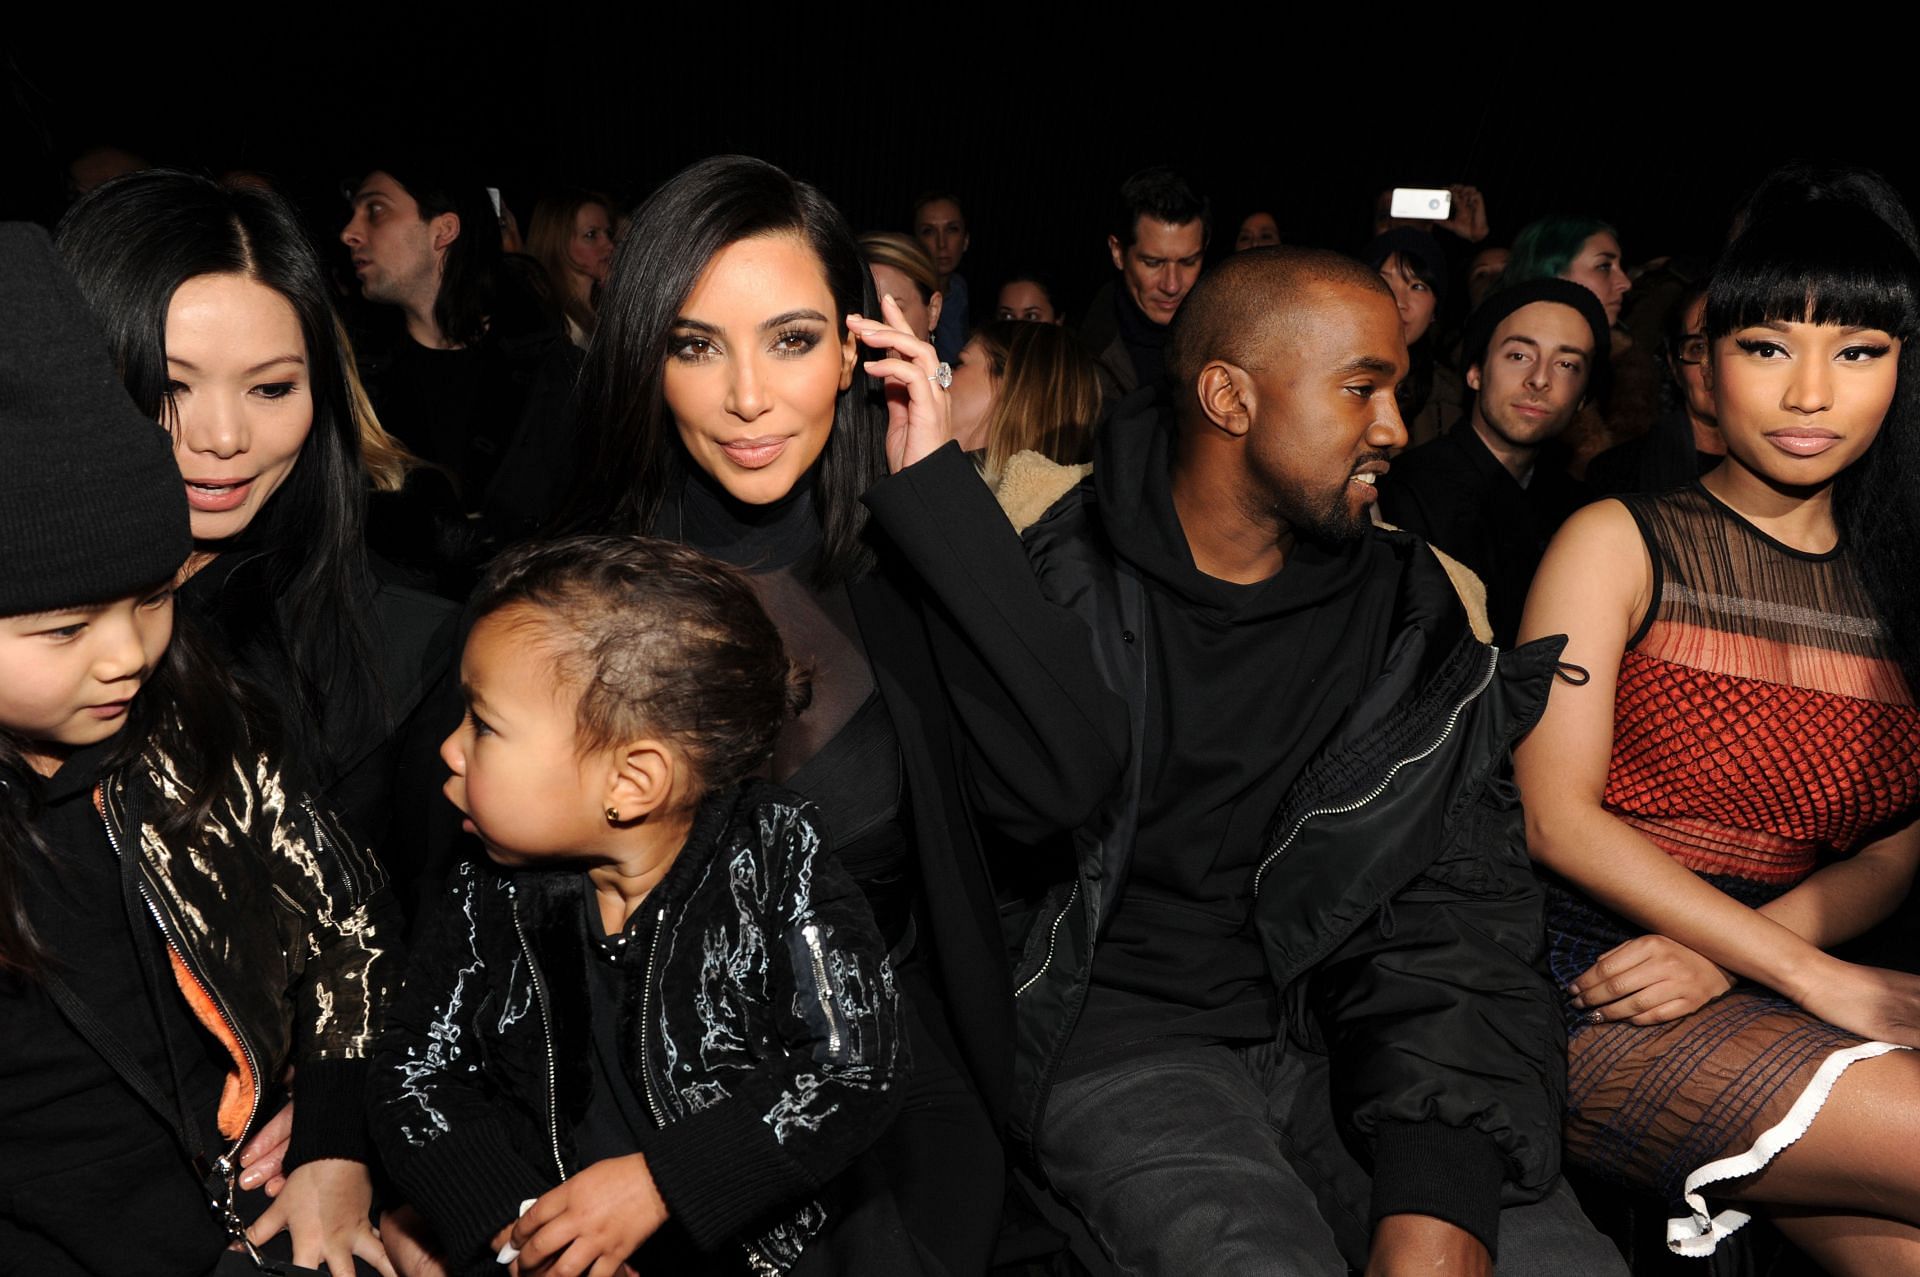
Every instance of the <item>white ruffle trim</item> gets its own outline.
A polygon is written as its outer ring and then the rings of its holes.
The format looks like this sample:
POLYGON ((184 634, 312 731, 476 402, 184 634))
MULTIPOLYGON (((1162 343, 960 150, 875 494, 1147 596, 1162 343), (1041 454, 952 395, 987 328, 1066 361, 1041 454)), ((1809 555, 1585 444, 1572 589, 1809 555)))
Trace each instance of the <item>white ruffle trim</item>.
POLYGON ((1830 1054, 1781 1121, 1759 1135, 1746 1151, 1702 1165, 1687 1176, 1683 1189, 1685 1204, 1693 1211, 1690 1217, 1669 1219, 1666 1242, 1673 1253, 1688 1257, 1704 1257, 1712 1254, 1720 1240, 1749 1222, 1751 1215, 1731 1208, 1710 1215, 1701 1189, 1711 1183, 1752 1175, 1766 1166, 1778 1153, 1804 1136, 1840 1077, 1853 1063, 1906 1048, 1894 1043, 1871 1041, 1830 1054))

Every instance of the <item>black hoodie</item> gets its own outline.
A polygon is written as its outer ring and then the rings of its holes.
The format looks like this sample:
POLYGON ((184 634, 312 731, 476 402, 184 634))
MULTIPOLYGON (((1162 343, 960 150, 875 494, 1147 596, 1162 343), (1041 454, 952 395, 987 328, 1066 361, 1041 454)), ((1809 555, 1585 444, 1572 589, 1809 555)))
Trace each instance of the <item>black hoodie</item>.
POLYGON ((1163 404, 1136 395, 1101 433, 1094 470, 1101 519, 1116 555, 1136 569, 1146 586, 1148 692, 1140 817, 1130 877, 1112 917, 1062 1075, 1094 1068, 1120 1047, 1130 1054, 1209 1041, 1272 1040, 1277 1027, 1275 995, 1259 938, 1248 925, 1251 874, 1262 852, 1265 827, 1301 769, 1381 666, 1397 594, 1398 562, 1368 531, 1343 546, 1296 543, 1280 572, 1262 583, 1237 586, 1198 570, 1173 503, 1170 484, 1171 435, 1163 404))

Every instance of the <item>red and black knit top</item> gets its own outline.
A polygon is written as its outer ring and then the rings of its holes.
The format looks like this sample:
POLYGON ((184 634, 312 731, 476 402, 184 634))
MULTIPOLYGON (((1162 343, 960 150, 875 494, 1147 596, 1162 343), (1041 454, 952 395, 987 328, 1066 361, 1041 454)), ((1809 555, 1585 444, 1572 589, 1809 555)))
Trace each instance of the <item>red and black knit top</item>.
POLYGON ((1698 874, 1743 880, 1766 898, 1797 884, 1828 858, 1847 852, 1920 803, 1920 713, 1844 549, 1813 555, 1789 547, 1755 528, 1697 483, 1662 496, 1624 498, 1646 541, 1653 565, 1653 595, 1646 619, 1623 658, 1616 696, 1614 743, 1604 801, 1606 808, 1698 874))

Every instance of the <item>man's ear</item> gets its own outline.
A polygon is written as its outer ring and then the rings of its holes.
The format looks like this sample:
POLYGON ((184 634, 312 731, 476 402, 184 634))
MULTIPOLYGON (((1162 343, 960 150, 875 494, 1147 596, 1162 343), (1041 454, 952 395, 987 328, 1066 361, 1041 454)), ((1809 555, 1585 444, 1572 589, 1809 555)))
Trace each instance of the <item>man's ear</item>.
POLYGON ((1224 361, 1216 360, 1204 365, 1196 380, 1196 392, 1203 412, 1211 423, 1228 435, 1237 438, 1244 437, 1250 428, 1254 393, 1251 380, 1241 368, 1224 361))
POLYGON ((431 218, 428 224, 431 236, 431 247, 438 252, 448 248, 460 235, 462 228, 460 218, 456 212, 449 211, 431 218))
POLYGON ((635 821, 670 806, 683 777, 684 763, 681 754, 665 742, 650 738, 632 742, 613 751, 605 793, 605 807, 612 815, 610 821, 620 823, 635 821))
POLYGON ((1478 392, 1482 387, 1481 367, 1477 363, 1469 366, 1465 374, 1464 380, 1469 389, 1478 392))
POLYGON ((1124 271, 1125 267, 1124 250, 1117 237, 1109 234, 1107 241, 1112 262, 1114 269, 1124 271))

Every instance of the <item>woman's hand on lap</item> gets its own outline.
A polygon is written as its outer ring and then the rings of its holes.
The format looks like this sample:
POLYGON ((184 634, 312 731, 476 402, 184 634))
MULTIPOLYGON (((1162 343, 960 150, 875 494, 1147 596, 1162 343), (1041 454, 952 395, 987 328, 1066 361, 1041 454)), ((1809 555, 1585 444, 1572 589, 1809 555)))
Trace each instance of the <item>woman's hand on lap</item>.
POLYGON ((268 1197, 277 1197, 286 1184, 286 1177, 282 1172, 285 1153, 290 1143, 293 1120, 293 1104, 289 1101, 241 1149, 240 1160, 242 1170, 237 1182, 242 1189, 261 1187, 268 1197))
POLYGON ((896 473, 930 454, 954 438, 948 393, 932 379, 940 364, 933 346, 913 336, 897 303, 889 295, 880 301, 884 323, 855 314, 847 317, 848 327, 864 345, 889 353, 862 365, 867 373, 882 382, 888 405, 887 450, 889 473, 896 473))
POLYGON ((1651 934, 1632 939, 1605 953, 1593 966, 1576 978, 1568 990, 1576 1007, 1588 1010, 1588 1018, 1596 1023, 1620 1021, 1646 1026, 1683 1018, 1730 990, 1734 982, 1728 973, 1697 952, 1664 936, 1651 934))
POLYGON ((285 1188, 248 1230, 248 1239, 257 1247, 284 1230, 290 1233, 293 1246, 292 1262, 297 1266, 323 1268, 334 1277, 355 1277, 355 1257, 366 1261, 385 1277, 397 1277, 377 1232, 369 1218, 372 1194, 369 1172, 364 1163, 341 1159, 321 1159, 302 1165, 287 1176, 285 1188))
POLYGON ((1920 1048, 1920 976, 1831 959, 1830 964, 1813 973, 1794 1001, 1811 1014, 1861 1037, 1920 1048))

